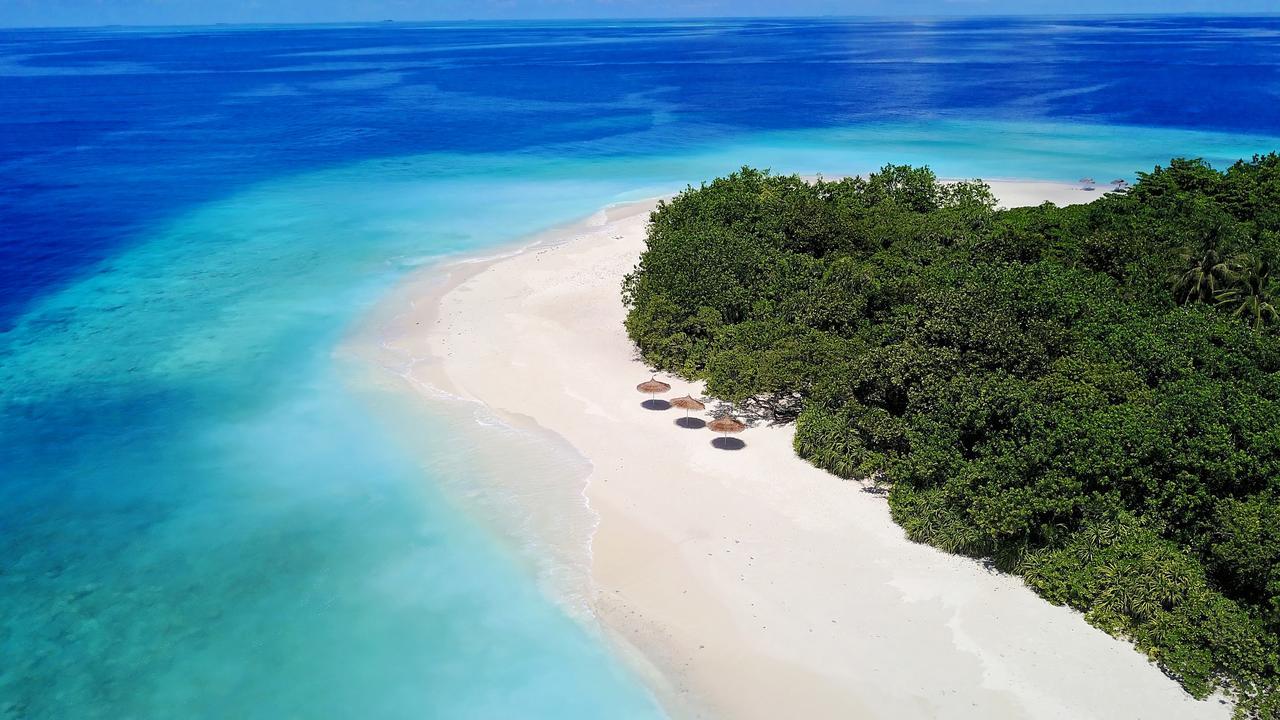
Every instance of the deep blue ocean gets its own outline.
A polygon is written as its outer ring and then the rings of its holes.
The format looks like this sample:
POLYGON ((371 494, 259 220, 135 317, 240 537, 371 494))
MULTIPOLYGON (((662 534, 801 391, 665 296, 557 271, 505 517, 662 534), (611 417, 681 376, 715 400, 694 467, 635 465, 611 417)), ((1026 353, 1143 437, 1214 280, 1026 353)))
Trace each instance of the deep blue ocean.
POLYGON ((930 163, 943 177, 1066 179, 1127 177, 1181 154, 1218 163, 1280 148, 1280 18, 1127 17, 1106 19, 796 20, 0 30, 0 718, 659 718, 652 694, 548 585, 521 546, 538 540, 500 533, 474 488, 524 487, 584 472, 566 451, 529 437, 479 435, 472 410, 408 407, 366 381, 370 371, 340 349, 379 298, 407 274, 444 256, 481 252, 617 201, 669 192, 751 164, 807 174, 863 172, 888 162, 930 163), (527 453, 531 460, 510 477, 482 460, 496 453, 527 453))

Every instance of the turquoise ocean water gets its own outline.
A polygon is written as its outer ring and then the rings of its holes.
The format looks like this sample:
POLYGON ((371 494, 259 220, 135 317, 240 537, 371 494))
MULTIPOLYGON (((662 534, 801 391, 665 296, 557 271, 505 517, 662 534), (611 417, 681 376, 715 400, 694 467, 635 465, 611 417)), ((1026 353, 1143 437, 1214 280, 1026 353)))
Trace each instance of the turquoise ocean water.
MULTIPOLYGON (((1221 162, 1280 147, 1280 122, 1190 104, 1175 116, 1161 86, 1131 87, 1112 63, 1129 53, 1183 62, 1212 98, 1223 80, 1202 49, 1278 31, 1275 21, 1067 23, 1045 20, 1010 26, 971 24, 744 23, 60 32, 3 33, 7 138, 1 155, 4 309, 0 345, 0 718, 340 717, 415 718, 660 718, 650 691, 598 636, 527 551, 546 538, 493 531, 502 488, 548 488, 585 472, 571 451, 549 440, 485 426, 473 407, 411 403, 364 381, 374 369, 339 350, 377 301, 407 275, 446 257, 484 252, 618 201, 661 195, 749 164, 804 174, 865 172, 887 162, 929 163, 943 176, 1061 180, 1124 177, 1180 153, 1221 162), (1041 69, 998 73, 979 60, 988 44, 1010 36, 1041 69), (518 473, 484 460, 498 454, 527 457, 518 473), (831 61, 816 69, 800 61, 815 52, 831 61), (903 60, 902 36, 917 53, 903 60)), ((1263 48, 1236 68, 1236 90, 1278 82, 1263 48)), ((590 517, 567 507, 564 532, 586 544, 590 517)))

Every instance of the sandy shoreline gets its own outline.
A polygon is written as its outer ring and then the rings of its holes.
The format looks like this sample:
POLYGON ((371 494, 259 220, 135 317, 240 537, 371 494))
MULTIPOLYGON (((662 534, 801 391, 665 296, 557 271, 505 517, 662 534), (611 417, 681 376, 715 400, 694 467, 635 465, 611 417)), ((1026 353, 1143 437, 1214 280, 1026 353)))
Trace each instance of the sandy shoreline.
MULTIPOLYGON (((977 563, 908 542, 890 519, 884 499, 815 469, 794 456, 790 428, 753 428, 743 435, 747 448, 733 453, 711 448, 709 431, 681 429, 672 423, 681 411, 645 411, 633 386, 650 375, 623 333, 620 282, 642 250, 650 201, 608 208, 587 221, 548 232, 526 251, 496 260, 451 264, 413 278, 386 300, 377 331, 386 350, 415 360, 405 376, 410 392, 440 390, 482 403, 510 423, 535 426, 563 437, 592 464, 586 496, 599 521, 591 546, 592 609, 623 654, 639 667, 667 709, 676 717, 777 718, 1190 718, 1230 716, 1223 705, 1194 701, 1132 648, 1088 626, 1078 614, 1042 601, 1015 578, 990 573, 977 563)), ((1080 202, 1097 197, 1068 184, 990 182, 1003 205, 1080 202)), ((675 395, 699 389, 667 377, 675 395)))

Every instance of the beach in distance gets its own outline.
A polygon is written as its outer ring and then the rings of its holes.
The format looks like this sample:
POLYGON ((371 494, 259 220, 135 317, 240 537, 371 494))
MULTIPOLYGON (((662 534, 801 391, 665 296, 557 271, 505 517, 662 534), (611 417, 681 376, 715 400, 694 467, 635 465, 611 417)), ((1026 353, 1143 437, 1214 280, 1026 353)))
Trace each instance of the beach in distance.
MULTIPOLYGON (((585 477, 561 479, 571 489, 581 482, 596 523, 590 539, 587 624, 598 629, 639 674, 672 717, 781 718, 1227 718, 1231 708, 1215 699, 1197 702, 1125 642, 1089 625, 1079 613, 1043 601, 1017 578, 988 569, 976 561, 910 542, 891 520, 884 496, 857 482, 842 481, 795 456, 791 426, 755 425, 739 436, 744 446, 734 451, 712 447, 713 432, 678 425, 685 411, 647 409, 635 386, 651 376, 625 332, 621 284, 644 248, 646 225, 656 200, 611 205, 586 220, 526 239, 520 250, 496 259, 449 263, 423 270, 386 297, 353 338, 385 367, 400 368, 399 390, 432 402, 472 402, 510 427, 555 434, 586 459, 585 477)), ((1004 181, 989 183, 1003 206, 1086 202, 1098 196, 1074 184, 1004 181)), ((660 374, 673 388, 660 397, 700 396, 702 387, 660 374)), ((514 456, 510 483, 521 482, 514 456)), ((556 512, 554 508, 528 507, 529 514, 556 512)))

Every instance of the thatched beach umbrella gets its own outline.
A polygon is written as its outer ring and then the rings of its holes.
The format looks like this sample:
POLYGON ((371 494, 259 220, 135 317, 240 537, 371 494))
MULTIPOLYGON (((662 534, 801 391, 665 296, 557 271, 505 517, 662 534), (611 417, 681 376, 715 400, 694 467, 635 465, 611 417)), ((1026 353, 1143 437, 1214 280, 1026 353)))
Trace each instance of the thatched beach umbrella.
POLYGON ((696 410, 700 411, 705 409, 705 404, 691 397, 691 394, 686 396, 674 399, 670 401, 671 405, 686 410, 686 417, 688 417, 690 411, 696 410))
POLYGON ((664 382, 652 378, 648 381, 643 382, 636 386, 638 391, 649 394, 651 401, 656 393, 665 392, 670 390, 671 386, 664 382))
POLYGON ((1080 179, 1079 181, 1085 190, 1090 190, 1094 189, 1095 184, 1095 180, 1089 177, 1085 177, 1080 179))
POLYGON ((689 395, 682 397, 676 398, 670 401, 670 405, 686 410, 686 416, 676 421, 676 425, 686 428, 695 429, 705 424, 700 420, 694 420, 690 418, 690 412, 695 410, 700 411, 705 410, 705 404, 689 395))
POLYGON ((738 433, 744 431, 747 427, 744 423, 730 416, 725 416, 714 420, 706 425, 709 429, 726 437, 730 433, 738 433))

